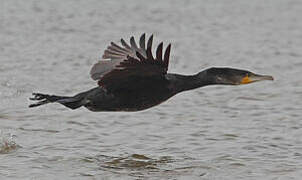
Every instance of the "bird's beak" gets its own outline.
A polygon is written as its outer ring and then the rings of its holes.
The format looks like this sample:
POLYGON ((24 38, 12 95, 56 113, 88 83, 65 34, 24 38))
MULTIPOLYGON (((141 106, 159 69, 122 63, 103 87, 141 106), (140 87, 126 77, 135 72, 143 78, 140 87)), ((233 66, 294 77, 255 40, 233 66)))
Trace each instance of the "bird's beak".
POLYGON ((273 77, 268 75, 263 75, 253 74, 251 75, 248 76, 248 75, 243 78, 242 79, 240 84, 247 84, 259 81, 268 80, 270 80, 271 81, 275 79, 273 77))

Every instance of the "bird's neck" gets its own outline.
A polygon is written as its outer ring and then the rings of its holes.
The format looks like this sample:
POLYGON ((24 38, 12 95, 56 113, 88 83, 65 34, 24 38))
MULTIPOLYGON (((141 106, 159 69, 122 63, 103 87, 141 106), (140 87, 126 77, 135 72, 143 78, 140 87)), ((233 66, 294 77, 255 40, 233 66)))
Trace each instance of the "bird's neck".
POLYGON ((178 94, 179 91, 180 92, 194 89, 205 86, 215 84, 212 79, 213 78, 208 76, 204 73, 203 72, 193 75, 185 75, 173 74, 174 78, 173 79, 173 83, 174 87, 178 94))

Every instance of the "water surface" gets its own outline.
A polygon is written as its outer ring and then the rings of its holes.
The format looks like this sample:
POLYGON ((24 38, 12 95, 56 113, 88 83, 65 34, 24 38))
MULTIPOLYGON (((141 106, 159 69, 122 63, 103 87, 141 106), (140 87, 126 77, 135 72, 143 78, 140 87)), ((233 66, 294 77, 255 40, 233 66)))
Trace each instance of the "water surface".
POLYGON ((302 2, 298 0, 257 0, 251 1, 229 0, 213 1, 209 0, 181 1, 128 1, 66 0, 37 1, 1 0, 0 5, 0 149, 0 179, 174 179, 299 179, 302 175, 302 120, 302 82, 301 78, 302 66, 302 2), (163 40, 165 44, 172 43, 170 72, 188 74, 197 72, 209 66, 227 66, 247 69, 257 73, 273 75, 276 80, 272 82, 264 82, 243 86, 211 86, 180 94, 158 106, 144 111, 133 113, 93 113, 83 108, 73 111, 56 104, 30 109, 28 97, 35 91, 63 95, 72 95, 96 86, 95 82, 91 80, 88 73, 91 67, 99 58, 110 41, 117 41, 122 37, 127 38, 134 34, 137 38, 144 32, 155 35, 155 42, 163 40))

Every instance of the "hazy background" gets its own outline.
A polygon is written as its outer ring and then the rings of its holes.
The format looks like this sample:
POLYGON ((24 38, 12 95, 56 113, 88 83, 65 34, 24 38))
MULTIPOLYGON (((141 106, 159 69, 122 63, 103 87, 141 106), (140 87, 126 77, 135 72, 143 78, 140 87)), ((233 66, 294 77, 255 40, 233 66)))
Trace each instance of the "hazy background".
POLYGON ((30 0, 0 0, 0 179, 130 179, 208 179, 232 179, 300 179, 302 175, 302 100, 302 0, 255 0, 251 1, 233 0, 191 0, 150 1, 50 0, 46 1, 30 0), (218 86, 206 87, 177 95, 159 106, 138 113, 94 113, 83 108, 73 111, 56 104, 33 109, 26 108, 30 103, 28 99, 33 91, 63 95, 72 95, 96 86, 96 82, 90 79, 89 72, 91 67, 101 56, 109 41, 117 41, 122 37, 128 40, 132 34, 137 38, 144 32, 149 36, 152 32, 156 42, 172 43, 171 58, 169 72, 189 74, 197 72, 210 66, 227 66, 247 69, 256 73, 273 75, 276 81, 259 83, 243 86, 218 86))

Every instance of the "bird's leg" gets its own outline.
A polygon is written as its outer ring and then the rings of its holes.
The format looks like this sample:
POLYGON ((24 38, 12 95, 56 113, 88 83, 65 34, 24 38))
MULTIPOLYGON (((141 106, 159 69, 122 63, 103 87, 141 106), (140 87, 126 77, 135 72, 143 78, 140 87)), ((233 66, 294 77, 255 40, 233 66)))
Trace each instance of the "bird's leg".
POLYGON ((29 98, 29 99, 34 101, 38 101, 37 103, 31 104, 29 106, 30 108, 33 107, 39 106, 44 104, 56 102, 61 104, 72 109, 75 109, 82 106, 82 98, 84 97, 72 97, 60 96, 52 95, 37 93, 32 93, 33 97, 29 98))

